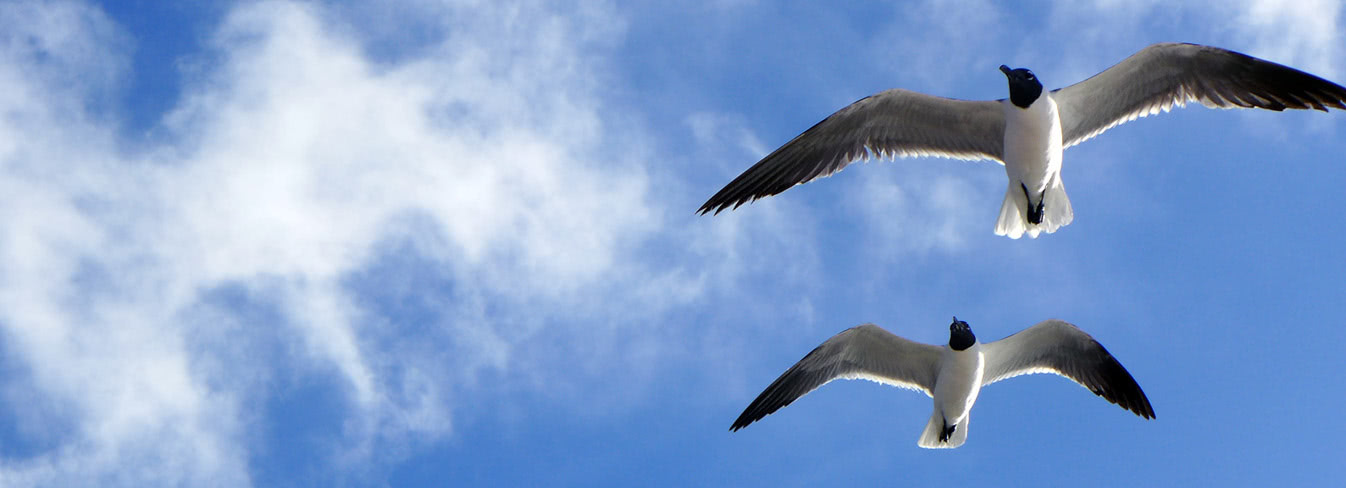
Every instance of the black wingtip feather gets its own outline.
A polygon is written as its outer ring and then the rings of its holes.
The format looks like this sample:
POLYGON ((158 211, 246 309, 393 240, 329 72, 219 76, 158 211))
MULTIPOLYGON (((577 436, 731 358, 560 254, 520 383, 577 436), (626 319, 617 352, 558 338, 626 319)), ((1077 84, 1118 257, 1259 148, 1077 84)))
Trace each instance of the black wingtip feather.
POLYGON ((826 343, 816 347, 795 365, 783 373, 755 398, 753 402, 743 411, 730 427, 730 431, 733 432, 745 427, 787 406, 807 392, 794 391, 808 387, 793 380, 799 375, 804 373, 800 371, 800 364, 821 350, 826 343), (790 384, 791 388, 786 388, 786 384, 790 384))
POLYGON ((1153 408, 1147 397, 1132 375, 1100 344, 1097 345, 1107 357, 1105 365, 1099 372, 1101 377, 1096 378, 1096 382, 1091 389, 1095 394, 1145 419, 1156 419, 1153 408))

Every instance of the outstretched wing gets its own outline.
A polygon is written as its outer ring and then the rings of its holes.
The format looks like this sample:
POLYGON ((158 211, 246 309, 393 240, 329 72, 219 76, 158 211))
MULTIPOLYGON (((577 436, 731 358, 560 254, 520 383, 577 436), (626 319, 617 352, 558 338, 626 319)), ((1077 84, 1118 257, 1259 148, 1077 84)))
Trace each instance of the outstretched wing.
POLYGON ((1086 333, 1069 323, 1052 318, 1001 340, 983 345, 983 351, 985 364, 983 386, 1008 378, 1025 374, 1050 373, 1065 377, 1085 387, 1105 399, 1147 419, 1156 417, 1146 396, 1130 374, 1104 347, 1086 333))
POLYGON ((749 405, 731 426, 731 430, 735 431, 776 411, 806 394, 835 379, 864 379, 924 392, 932 396, 942 347, 914 342, 895 335, 873 324, 866 324, 843 331, 820 345, 780 376, 749 405))
POLYGON ((1102 72, 1084 81, 1059 90, 1053 96, 1059 108, 1065 146, 1069 147, 1091 138, 1117 125, 1194 101, 1216 108, 1259 108, 1278 111, 1286 109, 1314 109, 1326 111, 1329 107, 1346 110, 1346 88, 1303 71, 1236 52, 1214 47, 1182 43, 1162 43, 1149 46, 1102 72))
POLYGON ((836 173, 853 161, 864 157, 917 156, 933 156, 964 159, 1001 159, 1004 128, 1004 113, 999 101, 967 101, 932 96, 894 88, 860 100, 836 112, 774 151, 733 180, 701 206, 698 212, 702 214, 734 208, 753 200, 781 193, 793 186, 836 173))

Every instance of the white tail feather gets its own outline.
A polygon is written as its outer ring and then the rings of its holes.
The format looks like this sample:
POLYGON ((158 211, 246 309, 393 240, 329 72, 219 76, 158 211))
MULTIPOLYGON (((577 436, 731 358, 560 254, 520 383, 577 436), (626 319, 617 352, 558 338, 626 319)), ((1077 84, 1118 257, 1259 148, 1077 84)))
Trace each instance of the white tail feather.
POLYGON ((968 421, 970 416, 966 416, 957 426, 947 441, 941 441, 940 436, 944 427, 944 417, 937 409, 931 417, 918 441, 918 446, 926 449, 956 448, 966 443, 968 421))
POLYGON ((1058 173, 1048 186, 1044 198, 1044 213, 1041 226, 1046 233, 1053 233, 1059 228, 1070 224, 1073 220, 1073 209, 1058 173))
MULTIPOLYGON (((1019 239, 1027 229, 1028 224, 1026 219, 1027 199, 1015 182, 1011 182, 1007 190, 1000 212, 994 234, 1006 236, 1012 239, 1019 239)), ((1037 233, 1033 232, 1031 236, 1036 237, 1037 233)))
POLYGON ((1027 220, 1028 199, 1019 183, 1012 181, 1007 189, 995 230, 995 235, 1003 235, 1013 239, 1018 239, 1026 233, 1032 238, 1036 238, 1041 232, 1052 233, 1073 221, 1073 210, 1058 174, 1048 185, 1044 195, 1042 223, 1038 224, 1030 224, 1027 220))

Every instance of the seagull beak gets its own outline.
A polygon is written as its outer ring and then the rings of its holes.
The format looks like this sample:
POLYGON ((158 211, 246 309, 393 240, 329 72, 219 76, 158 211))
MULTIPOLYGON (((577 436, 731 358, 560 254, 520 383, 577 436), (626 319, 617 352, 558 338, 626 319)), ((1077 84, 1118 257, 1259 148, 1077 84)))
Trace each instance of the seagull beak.
POLYGON ((1011 70, 1008 66, 1004 65, 1002 65, 998 68, 1007 76, 1009 76, 1011 72, 1011 70))

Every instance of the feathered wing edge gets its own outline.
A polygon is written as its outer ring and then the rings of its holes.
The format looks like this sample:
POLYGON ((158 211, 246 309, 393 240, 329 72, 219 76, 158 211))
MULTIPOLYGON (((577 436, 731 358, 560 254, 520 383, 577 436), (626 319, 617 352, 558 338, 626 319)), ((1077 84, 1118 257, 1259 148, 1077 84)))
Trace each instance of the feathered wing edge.
POLYGON ((1108 401, 1147 419, 1155 418, 1153 407, 1141 388, 1129 372, 1097 341, 1074 325, 1052 318, 1001 340, 983 345, 986 361, 983 386, 1009 378, 1025 374, 1050 373, 1066 377, 1108 401))
POLYGON ((872 324, 865 324, 842 332, 821 344, 772 382, 742 413, 733 423, 730 430, 736 431, 788 405, 797 399, 831 381, 838 379, 866 379, 932 394, 941 347, 909 341, 872 324))
POLYGON ((757 199, 781 193, 796 185, 834 174, 856 160, 872 157, 932 156, 971 160, 984 159, 1000 160, 1003 143, 1004 113, 999 101, 969 101, 937 97, 900 89, 893 89, 864 98, 836 112, 775 150, 738 176, 710 198, 699 208, 698 213, 718 213, 757 199))
POLYGON ((1288 109, 1312 109, 1326 111, 1330 108, 1346 110, 1346 87, 1293 68, 1226 49, 1186 43, 1159 43, 1147 47, 1091 78, 1056 91, 1053 96, 1060 108, 1064 146, 1073 146, 1098 135, 1111 128, 1138 118, 1165 112, 1193 101, 1214 108, 1258 108, 1277 111, 1288 109))

